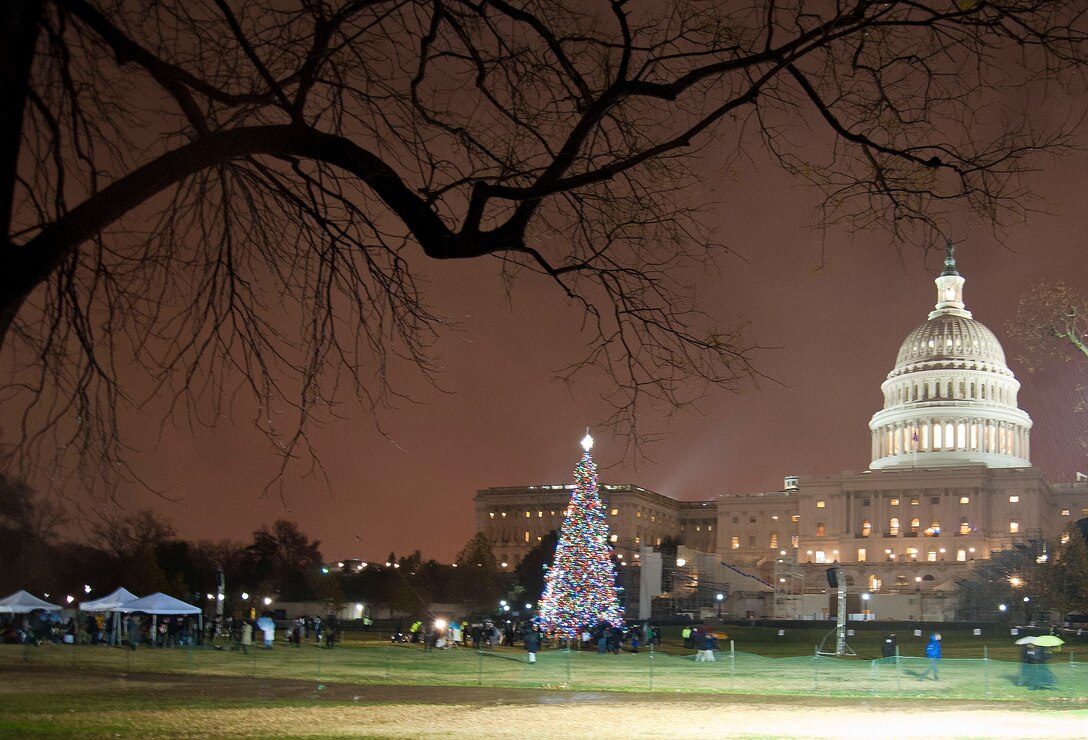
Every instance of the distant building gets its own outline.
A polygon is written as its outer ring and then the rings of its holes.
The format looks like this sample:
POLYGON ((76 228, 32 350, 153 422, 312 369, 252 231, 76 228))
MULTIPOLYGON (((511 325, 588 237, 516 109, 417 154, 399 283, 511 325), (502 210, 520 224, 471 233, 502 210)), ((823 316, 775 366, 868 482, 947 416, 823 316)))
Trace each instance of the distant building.
MULTIPOLYGON (((951 245, 941 274, 936 278, 937 302, 927 319, 903 340, 894 366, 881 386, 885 404, 871 419, 871 463, 867 470, 828 475, 787 476, 780 492, 726 493, 708 501, 684 502, 633 485, 603 486, 601 493, 611 509, 609 523, 618 557, 630 565, 641 559, 640 548, 656 548, 664 538, 675 538, 692 551, 714 554, 724 571, 713 579, 701 598, 715 598, 719 587, 754 581, 775 584, 775 604, 763 604, 766 615, 797 616, 811 612, 792 597, 827 587, 824 570, 833 562, 841 564, 851 592, 914 594, 917 609, 901 616, 932 619, 949 617, 947 596, 974 562, 1041 538, 1054 538, 1073 522, 1088 515, 1088 480, 1051 484, 1030 463, 1031 418, 1016 404, 1020 384, 1008 367, 999 339, 966 309, 963 299, 964 278, 958 273, 951 245)), ((496 555, 513 568, 549 529, 559 529, 570 494, 567 485, 485 489, 476 493, 477 527, 493 541, 496 555)))

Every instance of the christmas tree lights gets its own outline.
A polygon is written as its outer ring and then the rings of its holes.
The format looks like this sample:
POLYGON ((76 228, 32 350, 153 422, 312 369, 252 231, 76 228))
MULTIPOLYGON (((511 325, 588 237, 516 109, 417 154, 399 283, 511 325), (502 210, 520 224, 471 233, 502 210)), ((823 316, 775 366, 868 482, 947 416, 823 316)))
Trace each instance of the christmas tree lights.
POLYGON ((569 638, 576 637, 583 626, 593 627, 603 621, 618 626, 623 622, 623 610, 618 601, 615 568, 611 558, 612 553, 604 505, 599 496, 596 466, 591 456, 592 438, 588 433, 582 443, 585 452, 574 471, 574 489, 564 517, 553 564, 547 571, 544 591, 539 607, 539 624, 546 634, 569 638))

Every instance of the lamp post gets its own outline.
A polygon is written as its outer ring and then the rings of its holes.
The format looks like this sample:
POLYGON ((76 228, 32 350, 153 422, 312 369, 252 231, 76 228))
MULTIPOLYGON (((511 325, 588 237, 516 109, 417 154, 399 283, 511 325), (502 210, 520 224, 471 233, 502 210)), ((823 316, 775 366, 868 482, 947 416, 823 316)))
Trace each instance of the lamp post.
POLYGON ((716 595, 717 604, 718 608, 718 618, 721 622, 722 614, 722 605, 724 597, 724 594, 719 592, 716 595))

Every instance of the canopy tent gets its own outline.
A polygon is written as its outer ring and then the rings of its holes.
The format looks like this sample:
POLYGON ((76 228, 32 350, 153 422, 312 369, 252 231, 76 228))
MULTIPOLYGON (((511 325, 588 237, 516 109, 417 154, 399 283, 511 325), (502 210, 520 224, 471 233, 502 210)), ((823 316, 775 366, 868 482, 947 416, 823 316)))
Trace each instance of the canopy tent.
POLYGON ((124 605, 123 611, 130 612, 141 612, 154 615, 167 615, 200 614, 202 609, 160 592, 157 592, 148 596, 131 601, 124 605))
POLYGON ((188 615, 193 614, 198 615, 198 630, 203 628, 203 614, 200 608, 160 592, 152 594, 128 603, 122 608, 127 613, 140 612, 152 615, 151 628, 151 634, 156 635, 156 624, 158 616, 171 615, 188 615))
POLYGON ((127 604, 137 600, 139 598, 123 587, 120 587, 108 595, 97 599, 82 602, 79 607, 80 611, 95 612, 118 611, 128 611, 127 604))
POLYGON ((137 600, 136 596, 123 587, 120 587, 113 592, 98 599, 82 602, 79 607, 81 611, 90 612, 114 612, 109 628, 106 632, 105 640, 111 645, 119 644, 121 640, 121 620, 120 613, 127 610, 127 604, 137 600))
POLYGON ((0 613, 28 613, 36 610, 59 611, 62 607, 42 600, 23 590, 20 590, 0 600, 0 613))

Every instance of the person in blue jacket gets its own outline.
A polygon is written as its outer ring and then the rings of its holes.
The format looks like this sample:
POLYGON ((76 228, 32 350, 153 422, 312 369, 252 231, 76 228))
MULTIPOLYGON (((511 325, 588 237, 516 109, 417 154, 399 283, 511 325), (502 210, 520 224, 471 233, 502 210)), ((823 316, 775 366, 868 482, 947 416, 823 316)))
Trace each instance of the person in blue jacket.
POLYGON ((938 666, 942 656, 941 641, 941 635, 938 633, 933 633, 925 649, 925 655, 928 660, 928 666, 925 672, 920 676, 919 680, 923 680, 932 674, 934 681, 939 680, 938 666))

